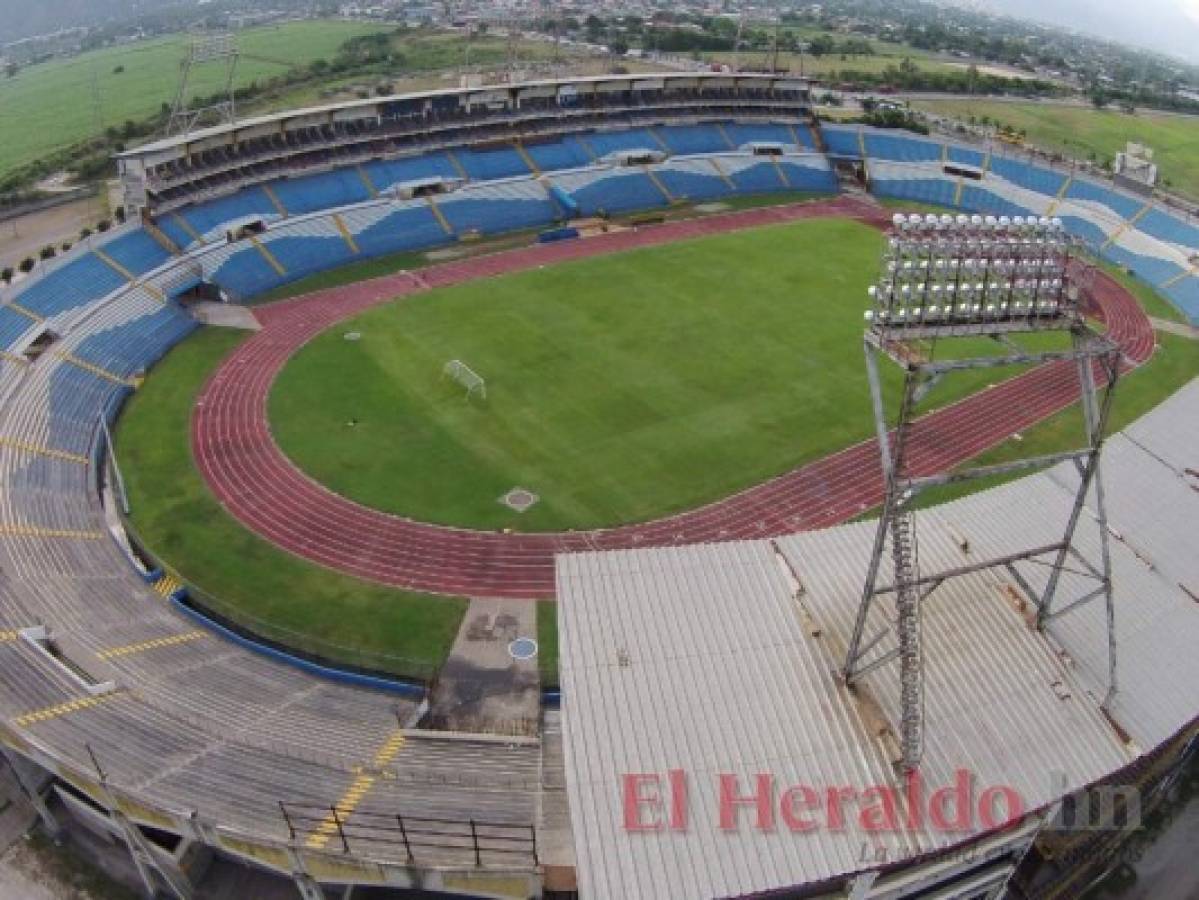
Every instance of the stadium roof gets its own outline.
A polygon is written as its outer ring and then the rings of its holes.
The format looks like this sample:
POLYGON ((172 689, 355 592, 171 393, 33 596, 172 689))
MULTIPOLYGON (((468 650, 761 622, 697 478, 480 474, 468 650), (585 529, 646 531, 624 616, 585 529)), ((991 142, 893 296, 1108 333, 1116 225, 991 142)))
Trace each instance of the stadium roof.
POLYGON ((220 124, 149 142, 115 154, 116 159, 136 158, 168 152, 226 135, 234 136, 272 125, 283 131, 292 123, 297 127, 322 124, 327 121, 339 121, 344 111, 362 112, 366 116, 374 115, 377 108, 391 106, 408 101, 444 96, 466 97, 474 103, 492 102, 500 95, 510 92, 519 97, 523 93, 541 97, 536 91, 564 86, 591 87, 602 85, 649 85, 655 82, 671 82, 684 85, 688 82, 730 83, 764 81, 807 87, 810 83, 807 79, 787 74, 688 72, 665 72, 573 77, 433 90, 343 101, 336 103, 293 109, 239 120, 231 124, 220 124))
MULTIPOLYGON (((780 823, 774 834, 754 830, 752 809, 742 808, 736 831, 718 829, 716 773, 737 774, 742 795, 751 792, 756 773, 771 773, 781 790, 799 783, 819 790, 897 783, 887 722, 897 731, 898 678, 893 664, 874 670, 853 695, 836 678, 861 593, 875 523, 860 523, 768 541, 560 556, 558 574, 567 775, 581 890, 588 896, 661 897, 725 896, 805 883, 872 867, 861 859, 864 846, 890 862, 957 843, 988 826, 977 818, 966 833, 933 828, 872 834, 848 814, 845 827, 794 834, 780 823), (622 774, 687 771, 688 830, 633 833, 623 828, 622 774)), ((1192 537, 1199 532, 1199 496, 1184 463, 1194 469, 1199 445, 1199 379, 1111 442, 1104 463, 1116 590, 1120 688, 1108 717, 1099 707, 1107 688, 1103 603, 1091 602, 1051 622, 1045 635, 1033 629, 1005 571, 990 570, 948 582, 924 601, 926 747, 920 773, 929 789, 953 784, 955 769, 969 769, 979 787, 1013 787, 1030 810, 1125 766, 1184 727, 1199 711, 1199 566, 1192 537)), ((919 515, 920 557, 932 570, 1060 539, 1077 475, 1060 467, 919 515)), ((1079 530, 1083 553, 1098 553, 1097 525, 1089 516, 1079 530)), ((867 637, 888 623, 889 611, 875 606, 867 637)), ((1069 598, 1095 582, 1066 575, 1069 598)))

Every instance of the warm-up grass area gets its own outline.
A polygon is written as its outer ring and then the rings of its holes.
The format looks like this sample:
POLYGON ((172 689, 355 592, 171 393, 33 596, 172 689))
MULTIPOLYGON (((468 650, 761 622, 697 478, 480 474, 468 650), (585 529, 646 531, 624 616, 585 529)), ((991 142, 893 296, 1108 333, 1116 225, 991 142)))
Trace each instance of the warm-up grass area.
MULTIPOLYGON (((869 436, 871 419, 861 348, 862 312, 882 241, 876 230, 849 220, 812 220, 710 237, 579 261, 429 292, 376 308, 317 337, 288 362, 271 392, 269 411, 274 437, 295 462, 318 481, 358 502, 421 520, 468 527, 549 530, 608 526, 657 518, 723 497, 869 436), (486 380, 486 399, 467 399, 463 388, 441 373, 448 359, 462 360, 486 380), (540 502, 519 514, 498 503, 499 497, 517 485, 539 494, 540 502)), ((979 371, 958 379, 943 403, 977 390, 993 376, 979 371)), ((889 385, 898 385, 897 373, 886 371, 889 385)))
POLYGON ((212 596, 203 602, 264 636, 339 661, 418 677, 444 660, 466 607, 464 600, 411 594, 372 584, 320 568, 284 552, 246 530, 223 510, 194 467, 190 449, 190 418, 195 398, 215 366, 246 336, 245 332, 207 327, 173 350, 154 370, 123 413, 116 436, 118 456, 131 502, 133 525, 151 551, 180 573, 186 581, 212 596))
POLYGON ((1110 159, 1130 141, 1141 142, 1153 148, 1161 176, 1178 190, 1193 197, 1199 197, 1199 117, 1140 111, 1130 114, 1111 109, 1097 110, 1088 106, 1069 106, 1058 103, 1014 102, 964 98, 952 100, 915 101, 916 108, 966 121, 973 115, 978 120, 985 116, 997 123, 1026 131, 1029 141, 1037 146, 1060 151, 1077 158, 1087 159, 1092 153, 1097 160, 1110 159))

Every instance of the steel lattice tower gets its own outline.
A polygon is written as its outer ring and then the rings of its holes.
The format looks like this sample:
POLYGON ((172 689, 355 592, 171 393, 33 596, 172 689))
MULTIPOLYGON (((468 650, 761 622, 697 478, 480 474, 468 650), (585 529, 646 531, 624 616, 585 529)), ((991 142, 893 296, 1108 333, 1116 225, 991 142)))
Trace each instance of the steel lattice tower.
POLYGON ((895 215, 878 282, 869 289, 874 307, 867 312, 864 345, 885 493, 863 592, 842 674, 851 687, 867 673, 899 659, 901 767, 908 772, 918 767, 923 751, 923 654, 921 636, 921 605, 948 579, 990 568, 1003 567, 1036 608, 1035 627, 1042 631, 1049 621, 1099 597, 1106 599, 1109 683, 1105 708, 1116 692, 1116 657, 1110 556, 1099 457, 1121 362, 1120 348, 1088 326, 1085 315, 1087 268, 1077 260, 1059 219, 925 215, 895 215), (939 381, 958 372, 1053 362, 1071 364, 1077 369, 1085 428, 1084 443, 1076 449, 965 470, 915 473, 910 462, 911 431, 922 400, 939 381), (938 572, 921 571, 916 542, 916 503, 923 492, 934 487, 1073 461, 1080 482, 1060 541, 938 572), (993 354, 936 361, 937 341, 986 336, 1004 350, 993 354), (1101 559, 1088 560, 1075 545, 1075 533, 1088 496, 1093 488, 1101 559), (890 429, 879 369, 880 355, 899 365, 904 379, 894 430, 890 429), (1097 585, 1076 598, 1059 600, 1060 579, 1070 559, 1097 585), (1055 331, 1069 336, 1069 348, 1031 352, 1014 343, 1016 335, 1055 331), (894 595, 894 626, 864 639, 867 617, 876 599, 894 595), (1034 563, 1051 568, 1043 591, 1036 591, 1016 566, 1034 563), (892 582, 880 585, 880 568, 889 547, 893 570, 892 582))
POLYGON ((167 135, 186 134, 199 125, 216 124, 234 124, 236 112, 233 82, 239 55, 234 35, 229 32, 194 37, 189 45, 187 53, 181 63, 181 75, 166 128, 167 135), (196 70, 201 67, 208 69, 221 68, 221 90, 212 98, 214 102, 194 107, 191 91, 196 70))

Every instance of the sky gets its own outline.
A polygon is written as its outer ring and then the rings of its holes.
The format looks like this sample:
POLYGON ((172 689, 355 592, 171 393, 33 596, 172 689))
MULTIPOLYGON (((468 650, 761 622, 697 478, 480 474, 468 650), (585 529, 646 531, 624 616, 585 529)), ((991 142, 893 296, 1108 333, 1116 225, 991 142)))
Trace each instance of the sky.
POLYGON ((1199 0, 976 0, 967 4, 973 7, 1066 26, 1097 35, 1179 56, 1194 64, 1199 64, 1199 0))

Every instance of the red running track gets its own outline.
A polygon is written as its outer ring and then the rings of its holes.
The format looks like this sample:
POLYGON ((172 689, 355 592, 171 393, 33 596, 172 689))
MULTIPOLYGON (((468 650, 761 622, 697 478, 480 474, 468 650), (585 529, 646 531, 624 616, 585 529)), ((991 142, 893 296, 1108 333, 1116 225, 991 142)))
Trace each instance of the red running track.
MULTIPOLYGON (((875 442, 868 440, 714 503, 666 519, 598 531, 543 534, 512 534, 467 530, 418 522, 364 507, 328 490, 295 467, 272 439, 267 416, 268 392, 279 371, 299 346, 338 321, 397 296, 547 264, 703 235, 819 216, 851 217, 882 227, 890 222, 884 210, 863 200, 840 198, 826 202, 744 211, 609 234, 574 242, 534 246, 448 263, 311 294, 262 307, 255 312, 263 327, 218 368, 200 396, 192 421, 192 447, 201 472, 226 509, 243 524, 281 548, 330 568, 385 584, 420 591, 467 596, 545 598, 555 595, 553 554, 564 550, 618 549, 765 537, 837 524, 881 502, 882 488, 875 442)), ((1076 372, 1070 364, 1046 364, 921 418, 913 428, 909 461, 915 474, 928 474, 954 466, 1070 404, 1078 395, 1076 372)), ((1107 276, 1099 275, 1094 289, 1098 310, 1132 364, 1146 360, 1154 349, 1153 330, 1136 301, 1107 276)))

